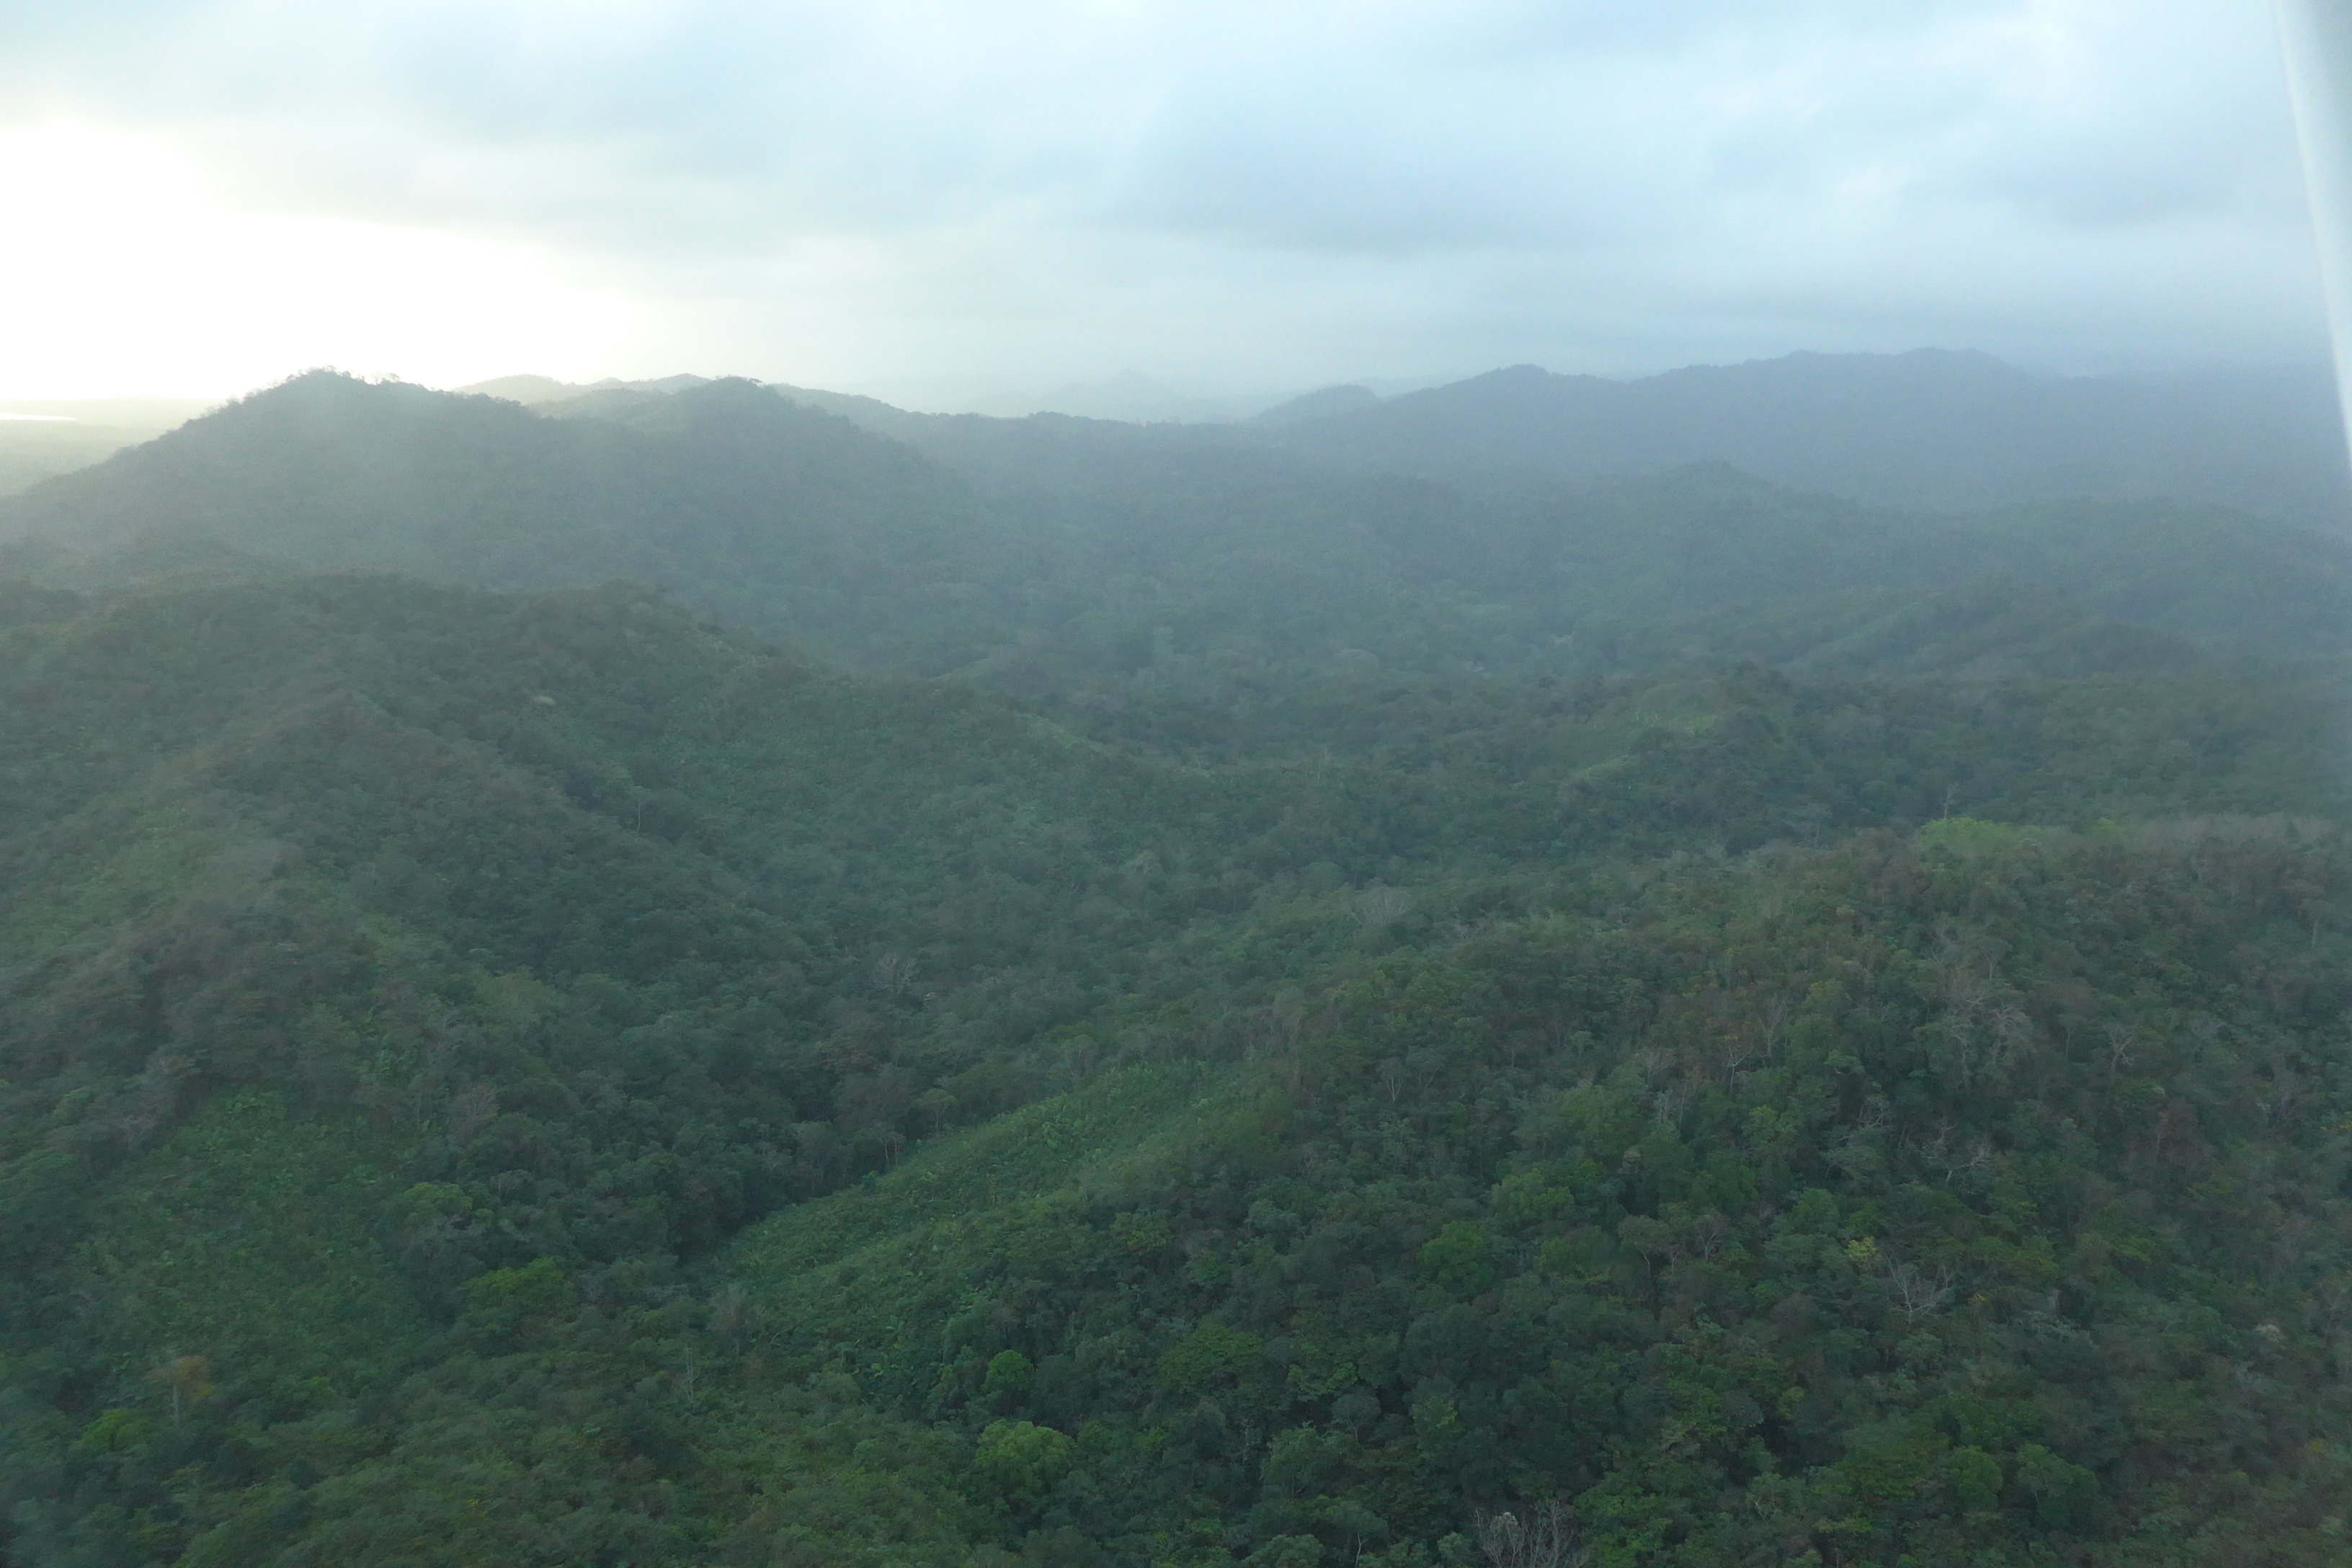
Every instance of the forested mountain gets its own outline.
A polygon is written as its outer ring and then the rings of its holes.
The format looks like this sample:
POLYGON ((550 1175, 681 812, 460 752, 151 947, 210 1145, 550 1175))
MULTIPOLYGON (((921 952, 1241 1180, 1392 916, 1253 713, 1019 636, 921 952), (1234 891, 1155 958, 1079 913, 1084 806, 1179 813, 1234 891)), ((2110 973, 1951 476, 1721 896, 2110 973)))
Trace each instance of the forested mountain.
POLYGON ((1923 351, 1899 355, 1796 355, 1729 366, 1697 366, 1625 382, 1516 367, 1370 405, 1283 420, 1268 435, 1286 449, 1352 468, 1450 477, 1493 468, 1526 468, 1578 478, 1643 473, 1678 464, 1721 460, 1782 485, 1897 506, 1963 510, 2088 496, 2196 500, 2339 531, 2352 522, 2352 492, 2332 381, 2322 365, 2297 371, 2071 378, 2032 374, 1980 354, 1923 351))
POLYGON ((1717 463, 1622 480, 1349 474, 1260 442, 1055 420, 938 422, 903 441, 743 382, 604 390, 562 419, 499 400, 310 375, 0 510, 0 1563, 100 1565, 1440 1565, 2336 1564, 2352 1510, 2352 1121, 2346 546, 2323 535, 2191 502, 2053 503, 1952 518, 1783 490, 1717 463))
MULTIPOLYGON (((370 565, 499 586, 541 586, 624 578, 690 589, 697 605, 745 625, 782 626, 842 657, 859 658, 868 637, 889 637, 878 662, 951 668, 984 649, 957 639, 958 607, 949 599, 921 620, 907 613, 950 584, 971 581, 991 520, 957 480, 903 447, 736 381, 659 403, 658 428, 541 418, 511 403, 316 372, 185 426, 162 439, 39 487, 8 507, 0 532, 46 539, 82 552, 161 545, 168 560, 198 542, 257 561, 303 566, 370 565)), ((1007 539, 989 552, 1016 584, 1020 545, 1007 539)))
POLYGON ((675 395, 616 388, 598 417, 541 418, 509 403, 316 374, 261 395, 0 507, 0 538, 42 541, 72 555, 142 547, 130 564, 47 568, 62 581, 185 567, 195 547, 306 567, 362 565, 499 587, 542 587, 623 577, 663 585, 702 612, 866 669, 961 675, 1034 695, 1154 686, 1200 691, 1361 670, 1579 675, 1646 667, 1671 654, 1822 658, 1887 616, 1941 615, 1955 591, 1981 606, 2021 590, 2084 623, 2076 645, 2126 646, 2095 629, 2109 621, 2263 654, 2340 650, 2352 543, 2240 514, 2172 502, 2073 502, 1958 519, 1885 511, 1773 488, 1718 465, 1578 487, 1536 479, 1454 486, 1395 476, 1337 477, 1276 452, 1165 441, 1150 431, 1064 419, 946 421, 929 438, 930 457, 742 381, 695 385, 675 395))
MULTIPOLYGON (((1323 468, 1460 482, 1506 471, 1584 480, 1723 462, 1777 485, 1885 506, 1959 511, 2079 499, 2196 500, 2340 534, 2352 527, 2352 495, 2335 388, 2326 366, 2070 377, 2030 373, 1980 353, 1923 350, 1903 354, 1801 354, 1620 380, 1516 366, 1384 400, 1361 386, 1327 386, 1229 425, 1116 425, 1146 417, 1079 401, 1048 404, 1063 412, 1029 420, 912 414, 871 398, 787 386, 784 394, 973 472, 1048 482, 1071 468, 1076 451, 1273 447, 1323 468)), ((470 387, 568 416, 596 414, 698 383, 698 377, 576 386, 526 375, 470 387)))

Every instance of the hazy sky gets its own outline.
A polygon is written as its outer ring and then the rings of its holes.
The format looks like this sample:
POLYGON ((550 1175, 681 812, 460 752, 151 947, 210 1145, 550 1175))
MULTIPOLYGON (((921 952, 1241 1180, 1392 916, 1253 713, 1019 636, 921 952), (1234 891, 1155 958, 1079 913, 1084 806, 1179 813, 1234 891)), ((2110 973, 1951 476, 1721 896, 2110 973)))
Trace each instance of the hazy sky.
POLYGON ((2268 0, 1452 0, 1408 5, 995 0, 986 5, 702 3, 683 0, 83 0, 0 6, 0 396, 233 393, 320 362, 444 384, 530 369, 572 377, 699 370, 945 400, 958 388, 1045 386, 1131 368, 1198 391, 1290 390, 1339 379, 1461 374, 1521 361, 1613 374, 1811 349, 1982 348, 2054 369, 2318 356, 2319 298, 2268 0))

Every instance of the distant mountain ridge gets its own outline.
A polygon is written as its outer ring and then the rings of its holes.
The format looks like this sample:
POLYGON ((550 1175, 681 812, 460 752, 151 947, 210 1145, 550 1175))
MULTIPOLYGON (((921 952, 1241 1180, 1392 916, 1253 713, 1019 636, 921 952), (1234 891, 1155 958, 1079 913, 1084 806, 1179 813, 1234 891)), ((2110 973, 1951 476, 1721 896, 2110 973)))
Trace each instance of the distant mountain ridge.
POLYGON ((1580 485, 1539 473, 1442 480, 1338 471, 1268 440, 1062 418, 932 418, 846 402, 839 416, 799 403, 803 395, 730 379, 669 394, 609 387, 535 413, 512 402, 320 374, 298 379, 0 505, 0 572, 40 572, 68 585, 233 574, 241 561, 301 569, 370 568, 497 588, 545 588, 627 579, 664 587, 702 615, 858 668, 971 679, 1040 697, 1184 687, 1213 707, 1238 683, 1315 681, 1349 669, 1564 676, 1648 668, 1690 656, 1853 666, 1864 626, 1906 620, 1900 599, 1999 579, 2014 590, 1962 598, 1975 630, 1901 638, 1906 668, 2079 666, 2084 647, 2144 659, 2151 645, 2055 625, 2050 605, 2221 649, 2296 655, 2341 651, 2352 554, 2343 539, 2208 507, 2147 502, 2057 503, 1968 519, 1896 512, 1775 487, 1719 462, 1580 485), (2006 647, 1995 627, 2034 628, 2006 647))
MULTIPOLYGON (((1041 412, 1115 422, 1215 424, 1229 423, 1252 413, 1262 400, 1241 396, 1201 396, 1185 394, 1134 371, 1124 371, 1098 383, 1070 382, 1045 393, 1001 392, 973 399, 962 413, 992 418, 1023 418, 1041 412)), ((544 410, 596 399, 596 395, 613 393, 662 395, 708 384, 714 378, 692 374, 634 380, 609 377, 588 383, 571 383, 539 374, 517 374, 470 384, 453 390, 504 398, 544 410)), ((882 407, 893 406, 878 399, 793 387, 815 399, 851 399, 882 407)))
POLYGON ((517 374, 468 384, 453 390, 461 394, 493 396, 535 407, 563 403, 596 393, 620 391, 664 395, 709 384, 715 378, 686 374, 659 378, 636 380, 608 377, 591 383, 571 383, 539 374, 517 374))
POLYGON ((1265 437, 1286 450, 1348 468, 1446 476, 1514 468, 1576 478, 1642 473, 1689 462, 1721 460, 1780 484, 1874 502, 1957 510, 2084 496, 2137 499, 2163 496, 2229 505, 2306 526, 2352 526, 2352 487, 2331 383, 2322 368, 2193 375, 2071 378, 2036 376, 1983 354, 1924 349, 1901 355, 1800 354, 1728 366, 1695 366, 1631 382, 1561 374, 1524 364, 1390 400, 1286 419, 1265 437))
MULTIPOLYGON (((1517 365, 1384 399, 1362 385, 1327 385, 1232 423, 1204 422, 1206 404, 1171 425, 1169 406, 1099 395, 1123 383, 1086 389, 1064 412, 1015 418, 914 414, 873 398, 779 384, 776 389, 982 477, 1003 478, 1038 447, 1041 419, 1055 449, 1146 438, 1173 447, 1262 445, 1328 468, 1456 481, 1507 471, 1586 480, 1719 460, 1782 486, 1887 505, 1954 511, 2074 498, 2200 500, 2328 531, 2352 531, 2352 482, 2332 380, 2324 366, 2084 377, 2035 374, 1980 353, 1924 349, 1898 354, 1798 354, 1620 380, 1517 365)), ((616 402, 684 390, 703 378, 575 385, 521 376, 467 387, 568 416, 604 412, 616 402)))
POLYGON ((1381 398, 1369 388, 1356 384, 1328 386, 1304 394, 1255 415, 1245 424, 1263 428, 1277 428, 1312 420, 1360 412, 1380 405, 1381 398))

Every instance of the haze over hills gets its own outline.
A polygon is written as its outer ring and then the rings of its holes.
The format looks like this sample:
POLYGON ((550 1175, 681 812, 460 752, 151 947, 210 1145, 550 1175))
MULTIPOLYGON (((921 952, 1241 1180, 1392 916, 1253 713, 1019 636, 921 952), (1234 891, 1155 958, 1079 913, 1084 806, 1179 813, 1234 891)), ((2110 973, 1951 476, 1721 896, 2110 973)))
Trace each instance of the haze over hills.
MULTIPOLYGON (((961 412, 996 417, 1017 418, 1042 412, 1129 423, 1223 423, 1255 414, 1265 401, 1246 397, 1207 398, 1181 394, 1131 370, 1097 383, 1071 382, 1045 394, 997 393, 960 400, 970 405, 961 412)), ((569 383, 526 374, 467 384, 453 390, 508 398, 531 406, 547 407, 575 402, 593 394, 617 391, 666 393, 711 380, 688 374, 634 382, 612 378, 592 383, 569 383)), ((811 398, 835 398, 845 395, 794 387, 794 391, 811 398)))
MULTIPOLYGON (((1331 386, 1267 407, 1192 412, 1191 425, 1238 423, 1231 432, 1330 467, 1448 479, 1515 469, 1585 480, 1718 460, 1786 487, 1899 506, 1956 510, 2079 497, 2199 500, 2331 531, 2352 529, 2352 489, 2333 382, 2326 366, 2084 377, 2032 374, 1979 353, 1924 350, 1899 355, 1802 353, 1733 365, 1696 366, 1631 381, 1555 374, 1527 364, 1383 400, 1362 386, 1331 386)), ((872 399, 785 386, 786 394, 957 462, 981 465, 992 424, 967 416, 909 414, 872 399)), ((552 408, 617 383, 580 387, 524 376, 466 388, 552 408)), ((1176 418, 1169 410, 1125 406, 1087 394, 1027 405, 1071 416, 1131 423, 1176 418)), ((1217 432, 1192 428, 1154 434, 1181 444, 1218 439, 1217 432)), ((670 391, 698 378, 625 384, 630 391, 670 391)))
POLYGON ((968 399, 967 413, 1016 418, 1041 412, 1132 423, 1224 423, 1255 413, 1265 400, 1248 396, 1204 396, 1178 391, 1130 369, 1097 382, 1070 382, 1041 394, 1008 392, 968 399))
POLYGON ((2336 531, 2352 522, 2352 494, 2332 380, 2326 369, 2081 378, 2032 375, 1983 355, 1925 351, 1897 356, 1801 354, 1732 366, 1696 366, 1629 383, 1553 374, 1525 365, 1370 405, 1281 420, 1274 437, 1287 449, 1349 468, 1445 476, 1494 468, 1528 468, 1575 477, 1638 473, 1692 461, 1722 460, 1776 483, 1897 505, 1962 509, 2086 496, 2197 499, 2336 531))
POLYGON ((614 392, 665 394, 709 384, 713 378, 684 374, 666 377, 631 381, 610 377, 590 383, 569 383, 541 375, 522 374, 499 378, 455 389, 461 393, 496 397, 536 407, 568 403, 593 394, 614 392))
POLYGON ((1779 489, 1720 467, 1580 486, 1525 475, 1467 484, 1337 472, 1276 448, 1054 416, 1017 421, 896 416, 917 448, 855 425, 744 381, 588 392, 545 418, 507 402, 317 374, 253 396, 154 443, 0 505, 0 536, 57 553, 53 572, 102 572, 105 552, 213 549, 299 568, 368 566, 496 587, 544 587, 628 577, 666 586, 699 611, 867 668, 964 676, 1036 693, 1141 680, 1201 686, 1281 669, 1329 672, 1351 658, 1403 672, 1591 673, 1693 646, 1797 659, 1894 608, 1853 594, 1923 594, 1999 578, 2099 616, 2225 649, 2333 653, 2344 638, 2336 607, 2352 588, 2352 544, 2259 519, 2177 503, 2084 504, 1961 519, 1887 511, 1779 489), (1734 613, 1751 643, 1726 642, 1701 624, 1734 613))
POLYGON ((0 502, 0 1562, 134 1568, 707 1568, 1525 1567, 1528 1520, 1591 1562, 1687 1568, 1807 1563, 2334 1568, 2352 1485, 2352 1011, 2351 538, 2207 500, 2142 498, 2082 384, 2052 394, 2053 449, 2109 452, 2094 496, 1939 511, 1920 498, 1968 477, 1926 430, 1979 442, 1988 486, 2024 482, 1996 364, 1799 360, 1622 384, 1514 372, 1387 400, 1330 388, 1244 426, 913 415, 868 399, 697 377, 580 388, 521 377, 472 396, 312 373, 0 502), (1675 445, 1706 433, 1914 493, 1905 507, 1793 487, 1675 445), (1638 449, 1651 470, 1612 477, 1575 464, 1638 449))
POLYGON ((84 468, 120 449, 150 440, 216 405, 210 400, 149 398, 113 398, 91 400, 0 400, 0 496, 16 493, 46 478, 84 468))
POLYGON ((982 542, 987 522, 954 478, 905 448, 737 382, 659 405, 664 430, 541 417, 511 403, 316 373, 238 403, 100 467, 47 484, 15 503, 8 530, 86 550, 143 543, 204 544, 264 561, 308 566, 375 566, 498 586, 541 586, 623 577, 695 587, 701 605, 765 627, 785 623, 844 657, 878 619, 860 607, 874 595, 903 605, 931 584, 969 579, 964 555, 982 542), (755 584, 741 605, 714 605, 730 579, 755 584))

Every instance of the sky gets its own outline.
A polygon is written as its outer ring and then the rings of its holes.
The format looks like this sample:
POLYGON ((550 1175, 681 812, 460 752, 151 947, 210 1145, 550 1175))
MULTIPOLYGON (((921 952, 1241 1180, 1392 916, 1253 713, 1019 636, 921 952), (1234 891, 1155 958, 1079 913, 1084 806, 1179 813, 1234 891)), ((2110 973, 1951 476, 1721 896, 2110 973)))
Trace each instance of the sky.
POLYGON ((1353 379, 1435 380, 1517 363, 1615 376, 1810 351, 1977 348, 2055 372, 2315 360, 2325 353, 2321 295, 2271 5, 2264 0, 1434 0, 1416 4, 1090 0, 800 5, 793 0, 80 0, 0 11, 0 398, 234 395, 320 363, 444 385, 530 371, 565 378, 738 374, 936 406, 1134 371, 1202 395, 1276 395, 1353 379))

